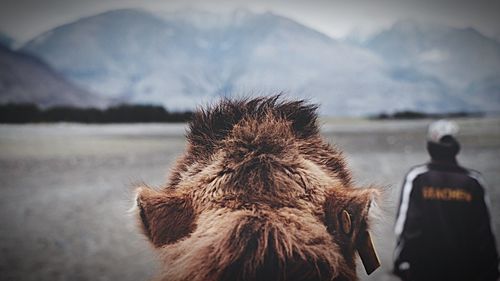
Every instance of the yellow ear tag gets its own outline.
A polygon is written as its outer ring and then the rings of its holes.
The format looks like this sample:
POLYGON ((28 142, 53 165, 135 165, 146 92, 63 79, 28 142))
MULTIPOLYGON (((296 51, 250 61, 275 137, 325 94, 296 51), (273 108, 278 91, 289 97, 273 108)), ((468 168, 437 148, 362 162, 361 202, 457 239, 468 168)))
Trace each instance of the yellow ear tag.
POLYGON ((343 210, 341 214, 341 227, 344 233, 346 234, 350 234, 352 229, 352 226, 351 217, 348 211, 344 210, 343 210))

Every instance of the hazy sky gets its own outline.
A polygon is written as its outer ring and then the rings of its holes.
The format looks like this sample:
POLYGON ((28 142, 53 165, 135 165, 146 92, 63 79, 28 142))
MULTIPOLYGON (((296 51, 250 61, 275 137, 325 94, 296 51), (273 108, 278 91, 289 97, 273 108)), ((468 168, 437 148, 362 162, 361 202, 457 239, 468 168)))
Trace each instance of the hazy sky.
POLYGON ((429 22, 434 22, 459 27, 465 27, 472 26, 486 35, 500 39, 500 0, 374 0, 352 1, 320 0, 257 0, 253 1, 233 0, 207 0, 203 1, 185 0, 172 0, 168 1, 148 0, 139 1, 121 0, 0 0, 0 32, 3 32, 21 42, 28 40, 41 33, 55 27, 78 19, 87 16, 113 9, 135 7, 161 12, 169 12, 191 7, 203 10, 226 12, 236 8, 246 8, 259 12, 270 10, 278 14, 289 17, 329 35, 333 37, 343 37, 353 32, 362 36, 388 26, 398 19, 414 19, 429 22))

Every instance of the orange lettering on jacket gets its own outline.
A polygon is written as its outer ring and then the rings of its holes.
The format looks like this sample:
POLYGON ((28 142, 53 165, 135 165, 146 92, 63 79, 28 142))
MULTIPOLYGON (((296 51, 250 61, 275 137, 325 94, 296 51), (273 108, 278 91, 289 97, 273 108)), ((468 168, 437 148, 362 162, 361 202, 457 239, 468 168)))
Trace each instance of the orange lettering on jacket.
POLYGON ((427 186, 422 189, 422 195, 424 199, 429 200, 452 201, 459 201, 468 202, 472 201, 472 195, 467 191, 462 189, 454 188, 438 188, 427 186))

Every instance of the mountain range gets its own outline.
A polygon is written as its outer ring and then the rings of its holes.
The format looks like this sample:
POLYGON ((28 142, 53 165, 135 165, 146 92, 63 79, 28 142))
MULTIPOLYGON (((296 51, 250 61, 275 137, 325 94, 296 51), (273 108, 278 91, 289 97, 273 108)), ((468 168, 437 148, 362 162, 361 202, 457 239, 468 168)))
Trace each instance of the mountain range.
POLYGON ((211 102, 216 96, 251 95, 284 92, 291 96, 310 99, 321 104, 321 113, 329 115, 362 115, 401 110, 416 110, 430 112, 471 111, 500 111, 500 43, 483 35, 471 28, 461 29, 406 20, 401 21, 361 42, 334 39, 288 18, 271 13, 255 13, 244 10, 222 15, 190 10, 171 14, 154 14, 146 11, 127 9, 110 11, 63 25, 42 34, 22 46, 18 51, 40 58, 78 87, 99 95, 105 101, 164 104, 168 109, 192 109, 196 104, 211 102))
POLYGON ((78 88, 68 81, 49 66, 38 58, 18 52, 12 51, 6 46, 0 43, 0 103, 33 103, 45 107, 60 105, 85 106, 103 106, 108 102, 100 96, 78 88))
POLYGON ((453 95, 461 95, 468 105, 472 105, 481 110, 498 111, 500 100, 500 45, 498 41, 488 38, 472 28, 459 29, 446 27, 433 24, 420 24, 410 21, 401 21, 394 24, 391 28, 380 33, 366 41, 364 46, 381 56, 392 68, 398 70, 395 77, 399 79, 421 80, 423 75, 445 84, 448 88, 448 92, 453 95))

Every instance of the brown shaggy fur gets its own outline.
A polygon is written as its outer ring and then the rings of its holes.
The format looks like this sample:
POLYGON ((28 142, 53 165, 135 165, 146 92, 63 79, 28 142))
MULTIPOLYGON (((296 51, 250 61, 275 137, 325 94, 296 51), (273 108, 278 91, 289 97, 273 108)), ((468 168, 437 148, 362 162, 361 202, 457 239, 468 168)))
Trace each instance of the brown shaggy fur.
POLYGON ((145 187, 138 188, 137 203, 144 233, 158 249, 165 264, 159 280, 184 281, 242 281, 271 280, 275 281, 336 280, 356 280, 355 243, 359 233, 368 227, 368 206, 375 190, 354 188, 342 154, 320 138, 317 120, 316 107, 301 101, 283 102, 277 97, 246 100, 225 100, 214 107, 198 110, 190 123, 187 151, 174 168, 167 186, 158 191, 145 187), (341 230, 339 217, 344 209, 351 213, 353 229, 349 234, 341 230))

